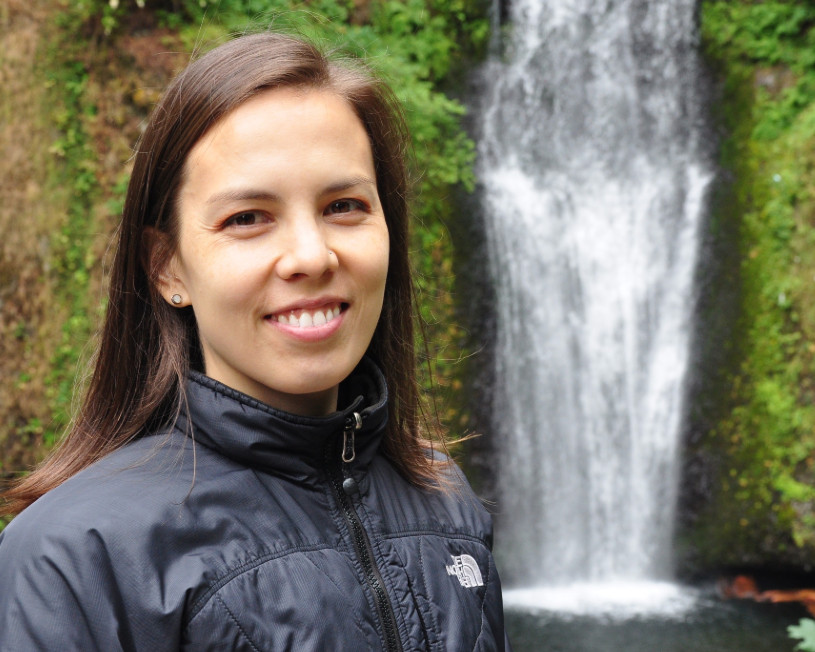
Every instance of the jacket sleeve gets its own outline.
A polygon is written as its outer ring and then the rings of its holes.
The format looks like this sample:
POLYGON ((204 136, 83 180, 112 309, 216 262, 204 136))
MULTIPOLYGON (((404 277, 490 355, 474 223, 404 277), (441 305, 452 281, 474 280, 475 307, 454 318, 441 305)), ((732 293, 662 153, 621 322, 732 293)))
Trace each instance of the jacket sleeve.
POLYGON ((53 650, 110 651, 135 649, 110 565, 101 541, 91 533, 78 534, 58 523, 51 528, 41 522, 35 523, 23 513, 0 534, 0 650, 13 650, 17 652, 48 652, 53 650))

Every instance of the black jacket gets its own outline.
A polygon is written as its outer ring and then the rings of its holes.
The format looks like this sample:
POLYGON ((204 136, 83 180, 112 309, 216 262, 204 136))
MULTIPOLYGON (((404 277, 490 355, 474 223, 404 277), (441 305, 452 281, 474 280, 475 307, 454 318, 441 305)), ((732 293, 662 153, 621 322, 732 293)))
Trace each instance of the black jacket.
POLYGON ((345 410, 320 419, 284 414, 197 373, 188 382, 189 409, 170 432, 141 438, 66 481, 20 514, 0 535, 0 651, 230 650, 361 651, 368 650, 503 650, 505 645, 500 581, 491 555, 491 520, 465 483, 458 495, 419 490, 404 480, 378 451, 387 416, 385 380, 373 364, 363 363, 367 372, 354 378, 356 396, 345 410))

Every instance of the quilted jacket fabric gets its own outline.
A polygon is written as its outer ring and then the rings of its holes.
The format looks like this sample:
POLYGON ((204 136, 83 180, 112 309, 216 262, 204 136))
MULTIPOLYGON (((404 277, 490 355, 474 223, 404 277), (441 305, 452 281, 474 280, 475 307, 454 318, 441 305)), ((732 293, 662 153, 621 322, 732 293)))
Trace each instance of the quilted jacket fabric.
POLYGON ((353 387, 344 410, 319 419, 285 414, 199 374, 192 374, 187 389, 189 407, 170 431, 140 438, 68 480, 21 513, 0 535, 0 649, 18 652, 59 650, 224 651, 505 650, 500 580, 491 553, 491 519, 462 479, 458 492, 422 491, 404 480, 378 451, 387 417, 385 384, 380 370, 365 360, 347 385, 353 387))

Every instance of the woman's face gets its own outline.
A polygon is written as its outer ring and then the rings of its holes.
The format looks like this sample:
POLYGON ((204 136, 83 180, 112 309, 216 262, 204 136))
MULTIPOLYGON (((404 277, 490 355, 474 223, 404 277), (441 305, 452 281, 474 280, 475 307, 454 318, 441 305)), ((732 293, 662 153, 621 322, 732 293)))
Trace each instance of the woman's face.
POLYGON ((265 90, 227 115, 194 146, 188 157, 178 205, 180 224, 178 246, 162 285, 165 299, 180 293, 183 305, 191 305, 196 317, 207 375, 282 410, 308 415, 326 414, 336 409, 338 384, 354 369, 368 347, 381 312, 389 260, 388 230, 378 194, 371 149, 364 127, 345 100, 328 91, 284 89, 265 90))

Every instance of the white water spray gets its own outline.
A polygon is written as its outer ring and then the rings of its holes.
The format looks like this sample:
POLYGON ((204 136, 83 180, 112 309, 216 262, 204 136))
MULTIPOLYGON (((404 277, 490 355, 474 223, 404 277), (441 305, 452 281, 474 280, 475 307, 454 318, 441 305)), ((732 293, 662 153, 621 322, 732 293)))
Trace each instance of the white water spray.
POLYGON ((485 193, 487 242, 497 303, 496 380, 493 417, 499 443, 499 552, 508 584, 519 586, 554 586, 588 582, 641 581, 669 578, 683 408, 683 387, 688 361, 696 251, 706 187, 713 175, 700 151, 701 121, 693 0, 511 0, 510 48, 485 66, 486 98, 480 115, 479 176, 485 193))

